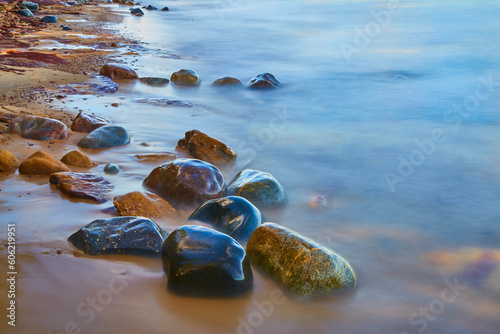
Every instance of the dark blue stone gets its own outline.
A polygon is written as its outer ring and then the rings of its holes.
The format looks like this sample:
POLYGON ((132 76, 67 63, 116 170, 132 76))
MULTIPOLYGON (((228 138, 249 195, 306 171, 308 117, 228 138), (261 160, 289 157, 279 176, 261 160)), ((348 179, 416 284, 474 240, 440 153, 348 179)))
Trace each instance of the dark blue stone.
POLYGON ((112 125, 108 125, 96 129, 80 140, 77 145, 83 148, 91 148, 95 149, 106 148, 124 145, 130 143, 130 138, 127 132, 123 127, 119 126, 112 125))

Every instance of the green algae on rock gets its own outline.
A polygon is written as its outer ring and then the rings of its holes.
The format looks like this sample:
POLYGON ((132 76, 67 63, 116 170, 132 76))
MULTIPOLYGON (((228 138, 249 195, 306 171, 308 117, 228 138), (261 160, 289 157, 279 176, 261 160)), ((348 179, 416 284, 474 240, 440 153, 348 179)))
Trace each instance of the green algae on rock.
POLYGON ((292 230, 274 223, 265 223, 256 229, 251 235, 246 248, 247 253, 252 265, 266 273, 274 279, 281 285, 289 290, 300 299, 305 300, 321 296, 341 293, 354 289, 357 281, 355 271, 349 262, 334 251, 319 244, 312 240, 307 238, 292 230))

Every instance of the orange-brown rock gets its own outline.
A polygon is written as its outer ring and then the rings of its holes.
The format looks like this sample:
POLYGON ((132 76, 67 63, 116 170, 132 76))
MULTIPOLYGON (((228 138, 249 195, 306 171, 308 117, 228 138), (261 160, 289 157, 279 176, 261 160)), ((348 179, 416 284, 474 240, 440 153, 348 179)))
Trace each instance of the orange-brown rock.
POLYGON ((53 157, 49 154, 42 151, 38 151, 33 154, 20 164, 19 169, 19 173, 23 174, 36 175, 49 175, 53 173, 60 172, 70 172, 70 169, 62 162, 53 157))
POLYGON ((115 79, 138 79, 138 76, 136 72, 132 69, 128 67, 123 65, 111 64, 105 64, 100 70, 100 75, 106 76, 114 80, 115 79))
POLYGON ((93 166, 92 162, 88 156, 81 152, 76 150, 74 150, 69 152, 60 160, 67 165, 79 167, 89 168, 93 166))
POLYGON ((209 136, 204 133, 197 130, 192 130, 185 133, 185 138, 179 140, 176 150, 187 152, 194 158, 198 159, 217 165, 223 165, 231 163, 237 158, 237 154, 225 144, 214 138, 209 136))
POLYGON ((113 203, 115 205, 118 215, 123 216, 141 216, 149 218, 160 218, 167 217, 171 218, 176 216, 176 211, 166 200, 155 194, 148 192, 135 191, 114 198, 113 203))

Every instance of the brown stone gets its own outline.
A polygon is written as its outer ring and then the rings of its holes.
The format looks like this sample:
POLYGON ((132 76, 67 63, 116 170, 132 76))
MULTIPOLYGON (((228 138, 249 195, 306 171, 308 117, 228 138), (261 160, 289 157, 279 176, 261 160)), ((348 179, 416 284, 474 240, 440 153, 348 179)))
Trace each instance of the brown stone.
POLYGON ((49 179, 50 183, 55 184, 60 191, 71 197, 88 199, 96 201, 99 203, 103 203, 108 200, 105 196, 105 194, 110 192, 114 189, 114 185, 100 176, 90 173, 78 173, 68 172, 66 173, 55 173, 51 175, 49 179))
POLYGON ((114 80, 115 79, 138 79, 138 76, 136 72, 132 69, 128 67, 123 65, 111 64, 105 64, 100 70, 100 75, 106 76, 114 80))
POLYGON ((134 191, 121 196, 116 196, 113 201, 119 216, 141 216, 149 218, 158 218, 167 217, 172 218, 176 216, 176 211, 167 201, 155 194, 147 192, 134 191))
POLYGON ((74 150, 69 152, 60 160, 67 165, 79 167, 89 168, 93 166, 92 162, 88 156, 81 152, 76 150, 74 150))
POLYGON ((193 157, 217 165, 223 165, 231 163, 236 159, 237 155, 235 152, 226 145, 218 140, 203 133, 197 130, 192 130, 185 133, 185 138, 179 140, 176 150, 189 153, 193 157))
POLYGON ((19 162, 15 156, 9 151, 4 149, 5 150, 0 150, 0 172, 14 171, 15 170, 19 167, 19 162))
POLYGON ((226 192, 226 186, 221 172, 214 166, 206 162, 195 159, 178 159, 159 166, 152 171, 148 177, 144 180, 143 185, 149 190, 157 194, 165 199, 175 207, 183 205, 192 207, 197 206, 208 200, 225 196, 226 192))
POLYGON ((147 154, 138 154, 134 156, 140 161, 143 162, 156 162, 172 160, 176 159, 177 157, 175 154, 171 153, 151 153, 147 154))
POLYGON ((212 86, 219 86, 238 85, 242 85, 242 83, 239 79, 231 77, 223 77, 216 80, 212 83, 212 86))
POLYGON ((38 175, 49 175, 53 173, 60 172, 70 172, 70 170, 65 164, 58 160, 53 157, 47 153, 42 151, 38 151, 33 154, 20 164, 19 169, 19 173, 23 174, 38 175))
POLYGON ((73 121, 70 127, 71 130, 77 132, 82 132, 89 133, 98 128, 107 125, 111 124, 111 122, 105 118, 84 112, 80 112, 73 121))

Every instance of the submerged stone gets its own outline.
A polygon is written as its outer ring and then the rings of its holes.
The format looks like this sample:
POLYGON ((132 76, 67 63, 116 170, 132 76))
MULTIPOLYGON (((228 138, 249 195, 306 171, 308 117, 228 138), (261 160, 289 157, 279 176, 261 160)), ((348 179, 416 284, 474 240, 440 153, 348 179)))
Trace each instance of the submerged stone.
POLYGON ((186 69, 182 69, 172 74, 170 79, 174 84, 179 85, 191 86, 195 86, 199 85, 201 81, 199 77, 194 71, 186 69))
POLYGON ((204 203, 199 207, 195 211, 187 220, 195 220, 214 225, 215 229, 228 235, 239 241, 246 242, 254 230, 264 222, 264 217, 258 208, 244 198, 236 196, 227 197, 211 200, 204 203))
POLYGON ((242 85, 242 83, 239 79, 231 77, 223 77, 216 80, 212 83, 212 86, 219 86, 238 85, 242 85))
POLYGON ((10 120, 9 129, 10 133, 15 133, 24 138, 44 141, 54 139, 68 139, 68 130, 65 124, 58 120, 36 116, 20 116, 10 120))
POLYGON ((120 170, 119 166, 113 163, 109 163, 105 165, 103 171, 108 174, 117 174, 121 171, 120 170))
POLYGON ((209 136, 204 133, 197 130, 192 130, 185 133, 185 138, 179 140, 175 150, 187 152, 194 158, 198 159, 217 165, 223 165, 231 163, 237 158, 237 154, 225 144, 214 138, 209 136))
POLYGON ((85 226, 70 236, 68 239, 75 247, 90 255, 111 254, 158 255, 160 254, 162 244, 168 233, 161 229, 156 223, 149 219, 142 217, 117 217, 109 219, 98 219, 85 226))
POLYGON ((269 173, 250 169, 246 169, 237 174, 228 187, 228 195, 244 197, 258 207, 263 208, 270 208, 284 205, 287 201, 287 196, 285 190, 277 180, 269 173))
POLYGON ((253 278, 250 265, 244 249, 232 238, 227 235, 205 227, 200 226, 186 225, 178 228, 170 234, 163 244, 162 251, 163 268, 168 279, 167 288, 171 291, 179 294, 199 296, 218 297, 234 296, 245 292, 252 286, 253 278))
POLYGON ((208 200, 225 196, 226 192, 226 188, 222 174, 216 167, 206 162, 195 159, 177 159, 155 168, 143 182, 143 186, 147 189, 157 194, 165 199, 175 207, 183 205, 190 206, 197 206, 208 200))
POLYGON ((350 263, 337 253, 307 238, 292 230, 273 223, 265 223, 256 229, 252 234, 248 242, 246 250, 252 264, 273 278, 281 285, 291 291, 300 299, 306 299, 345 292, 354 289, 356 285, 356 274, 350 263))
POLYGON ((80 147, 85 148, 99 149, 119 146, 127 144, 130 142, 130 138, 127 132, 124 128, 120 126, 110 125, 106 125, 95 130, 90 133, 85 137, 80 140, 77 145, 80 147))
POLYGON ((50 184, 55 184, 60 191, 71 197, 87 199, 93 200, 99 203, 103 203, 107 201, 106 194, 110 192, 114 189, 114 185, 100 176, 90 173, 59 172, 51 174, 49 180, 50 184))
POLYGON ((138 79, 144 83, 153 86, 163 86, 168 84, 170 79, 158 77, 142 77, 138 79))
POLYGON ((282 85, 272 74, 268 73, 261 73, 251 79, 247 85, 248 88, 263 89, 274 88, 278 88, 282 86, 282 85))

